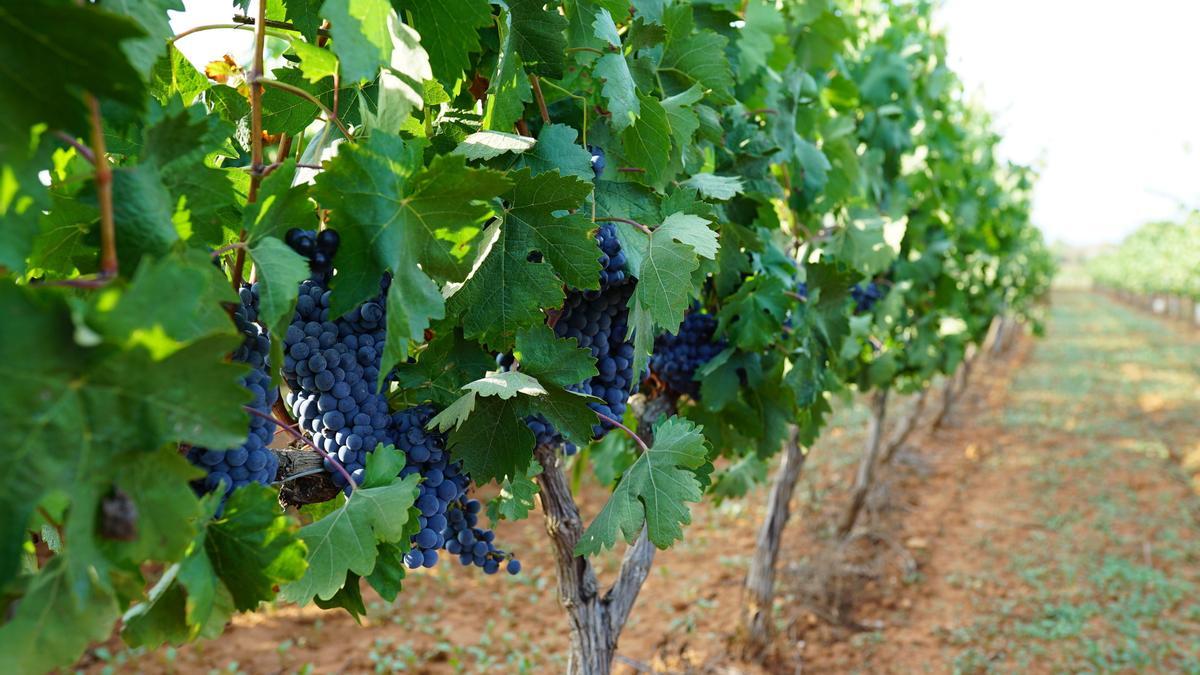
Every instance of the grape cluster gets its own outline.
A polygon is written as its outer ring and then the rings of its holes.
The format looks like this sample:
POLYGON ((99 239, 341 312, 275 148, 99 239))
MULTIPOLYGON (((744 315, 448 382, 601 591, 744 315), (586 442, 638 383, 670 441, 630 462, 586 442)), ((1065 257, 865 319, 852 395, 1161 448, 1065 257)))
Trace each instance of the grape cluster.
MULTIPOLYGON (((589 406, 597 412, 615 420, 622 419, 631 387, 635 381, 632 365, 634 353, 633 344, 626 339, 629 312, 627 304, 635 284, 626 282, 597 291, 573 292, 568 294, 561 314, 554 329, 559 338, 574 338, 581 347, 589 349, 597 364, 598 374, 568 389, 598 397, 603 402, 590 402, 589 406)), ((594 437, 600 438, 611 425, 603 420, 593 428, 594 437)))
POLYGON ((855 313, 860 314, 871 311, 876 302, 884 296, 883 290, 875 282, 870 282, 866 284, 856 284, 851 290, 851 295, 855 305, 855 313))
POLYGON ((474 564, 490 575, 499 570, 500 563, 507 559, 507 570, 514 575, 520 570, 520 563, 508 553, 494 546, 494 532, 477 527, 481 503, 466 496, 470 479, 462 470, 461 463, 451 461, 445 448, 446 434, 428 431, 426 427, 436 413, 431 405, 419 405, 392 414, 392 443, 406 454, 406 464, 400 476, 419 474, 422 478, 416 503, 421 529, 412 539, 412 547, 403 558, 409 568, 432 567, 439 561, 438 550, 443 548, 453 555, 458 555, 464 565, 474 564))
POLYGON ((317 232, 313 230, 305 230, 297 228, 290 228, 285 235, 285 243, 299 254, 308 259, 312 278, 323 285, 327 285, 333 271, 333 260, 340 242, 340 237, 335 230, 328 229, 317 232))
POLYGON ((386 334, 382 296, 366 302, 334 321, 329 320, 329 292, 319 281, 307 280, 300 284, 296 312, 285 334, 283 376, 291 390, 285 400, 302 429, 309 432, 315 445, 332 457, 324 462, 335 484, 349 490, 345 477, 335 467, 332 458, 336 459, 358 484, 362 481, 366 454, 388 438, 389 418, 387 401, 376 385, 386 334))
MULTIPOLYGON (((253 482, 268 484, 274 480, 278 469, 278 459, 267 447, 273 438, 274 428, 270 420, 251 414, 246 441, 237 447, 225 450, 216 450, 197 447, 190 448, 187 454, 188 461, 208 472, 202 484, 205 491, 220 491, 226 496, 235 489, 253 482)), ((239 292, 240 303, 234 314, 234 321, 244 340, 232 355, 235 361, 249 365, 252 369, 243 379, 243 384, 252 394, 251 407, 267 416, 279 393, 271 385, 269 369, 270 338, 257 322, 258 286, 243 285, 239 292)))
POLYGON ((650 369, 674 392, 695 397, 699 395, 700 383, 695 380, 696 371, 727 347, 727 341, 723 338, 715 341, 714 336, 717 326, 717 319, 710 314, 700 312, 694 307, 685 317, 677 332, 660 334, 655 340, 654 351, 650 361, 650 369))

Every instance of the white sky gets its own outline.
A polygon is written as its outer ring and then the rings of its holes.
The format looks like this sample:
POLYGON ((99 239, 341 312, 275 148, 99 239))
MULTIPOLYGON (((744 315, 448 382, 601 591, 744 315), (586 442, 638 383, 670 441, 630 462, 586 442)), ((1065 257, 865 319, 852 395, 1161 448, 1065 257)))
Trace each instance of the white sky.
MULTIPOLYGON (((1200 208, 1200 0, 946 0, 939 19, 949 38, 950 61, 971 95, 991 111, 1004 138, 1002 156, 1040 169, 1034 200, 1034 221, 1052 240, 1081 245, 1116 241, 1147 220, 1178 218, 1186 208, 1200 208)), ((177 45, 194 63, 203 64, 228 52, 240 57, 247 54, 252 40, 250 31, 209 31, 182 39, 177 45)), ((200 24, 229 22, 234 10, 227 1, 186 0, 187 14, 172 14, 176 32, 200 24)))
POLYGON ((1034 197, 1034 221, 1051 239, 1081 245, 1117 241, 1146 220, 1179 218, 1184 207, 1200 209, 1200 0, 946 0, 939 19, 947 31, 951 63, 968 88, 993 114, 1004 139, 1002 154, 1011 160, 1036 166, 1041 174, 1034 197))

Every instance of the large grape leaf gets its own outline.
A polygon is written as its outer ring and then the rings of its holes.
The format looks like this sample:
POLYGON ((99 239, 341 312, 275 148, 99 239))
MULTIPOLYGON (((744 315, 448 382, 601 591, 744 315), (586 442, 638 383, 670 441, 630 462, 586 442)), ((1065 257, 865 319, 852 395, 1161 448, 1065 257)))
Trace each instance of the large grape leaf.
POLYGON ((645 525, 649 540, 663 550, 682 537, 682 526, 691 522, 687 502, 699 502, 704 492, 695 471, 707 462, 708 449, 701 428, 683 418, 672 417, 654 426, 654 445, 640 456, 624 474, 608 501, 584 533, 575 549, 576 555, 593 555, 613 546, 619 535, 631 544, 645 525))
POLYGON ((739 32, 738 47, 740 51, 739 74, 741 78, 746 79, 755 74, 757 70, 766 66, 768 58, 774 50, 776 37, 784 35, 786 31, 784 18, 775 7, 774 3, 768 3, 763 0, 750 0, 745 5, 745 27, 739 32))
POLYGON ((727 299, 718 314, 719 321, 717 331, 719 335, 727 336, 733 344, 750 353, 759 352, 781 339, 783 326, 791 300, 785 294, 788 290, 778 277, 759 275, 746 280, 734 295, 727 299))
POLYGON ((281 594, 290 601, 303 605, 314 598, 331 599, 346 583, 351 573, 360 577, 370 575, 378 564, 378 542, 400 542, 409 530, 407 522, 417 495, 418 473, 402 479, 393 477, 403 464, 402 456, 395 448, 388 446, 377 449, 367 457, 367 479, 342 506, 300 529, 299 535, 308 547, 308 567, 302 578, 285 586, 281 594), (378 463, 388 464, 389 472, 381 472, 378 463))
POLYGON ((577 142, 578 132, 571 127, 561 124, 548 124, 541 129, 535 146, 521 154, 517 166, 528 166, 534 175, 555 170, 565 176, 573 176, 590 181, 594 176, 591 161, 591 156, 587 149, 577 142))
POLYGON ((558 338, 548 326, 540 324, 524 330, 516 336, 516 348, 520 356, 521 369, 542 381, 565 387, 581 382, 598 374, 595 363, 588 349, 580 348, 574 340, 558 338))
POLYGON ((667 177, 665 173, 669 163, 671 147, 671 130, 666 112, 660 102, 652 96, 637 92, 641 113, 637 120, 622 131, 620 137, 627 158, 635 168, 643 169, 642 172, 630 174, 637 180, 651 186, 659 186, 667 177))
POLYGON ((505 39, 497 56, 496 68, 490 80, 483 125, 486 130, 510 130, 516 122, 522 118, 525 105, 533 100, 532 87, 516 42, 519 35, 512 25, 512 11, 502 12, 502 20, 505 27, 505 39))
POLYGON ((320 12, 331 24, 330 32, 333 39, 332 49, 339 58, 343 80, 349 83, 374 79, 382 66, 389 64, 393 46, 393 32, 397 18, 388 0, 325 0, 320 12))
POLYGON ((406 407, 430 400, 440 406, 448 405, 461 396, 461 386, 484 375, 486 371, 496 368, 495 360, 476 342, 464 339, 460 330, 453 327, 443 331, 438 328, 437 335, 416 357, 415 363, 401 363, 394 369, 396 380, 400 385, 400 389, 396 394, 405 405, 396 407, 406 407))
POLYGON ((517 53, 533 73, 553 78, 562 78, 567 46, 565 34, 567 20, 551 5, 551 9, 546 9, 547 0, 509 0, 507 4, 512 17, 511 26, 513 44, 517 53))
POLYGON ((96 4, 7 2, 0 6, 0 34, 6 36, 0 42, 0 109, 0 156, 6 156, 27 139, 29 130, 34 124, 45 123, 51 128, 83 134, 88 128, 85 118, 87 113, 81 94, 85 89, 99 97, 120 102, 136 108, 142 105, 144 79, 130 62, 125 49, 130 40, 145 37, 144 31, 133 21, 107 12, 96 4))
POLYGON ((472 408, 449 437, 448 449, 456 460, 461 459, 465 470, 478 484, 518 475, 526 471, 532 458, 535 437, 520 416, 521 398, 517 397, 506 399, 495 396, 478 397, 472 392, 465 395, 461 401, 471 396, 472 408))
POLYGON ((670 93, 686 89, 695 84, 702 86, 706 94, 715 104, 733 103, 733 79, 729 61, 724 50, 728 42, 725 37, 706 29, 696 29, 691 5, 680 3, 667 8, 664 14, 664 22, 667 28, 667 38, 658 72, 676 87, 670 93))
POLYGON ((563 297, 563 283, 580 288, 596 288, 599 282, 598 250, 592 236, 592 222, 581 214, 555 215, 580 208, 592 185, 574 177, 562 176, 552 172, 533 176, 527 168, 511 173, 515 186, 503 196, 506 204, 503 221, 493 234, 490 248, 466 282, 449 300, 449 310, 462 315, 465 334, 497 349, 510 347, 518 331, 543 320, 542 308, 559 305, 563 297))
POLYGON ((421 35, 421 42, 429 56, 433 74, 449 90, 470 64, 470 54, 480 51, 479 30, 492 24, 491 8, 487 0, 461 0, 451 3, 440 0, 405 0, 398 4, 405 13, 411 16, 411 23, 421 35))
POLYGON ((185 8, 182 0, 106 0, 102 7, 107 11, 130 18, 146 33, 145 37, 122 41, 121 46, 132 65, 141 73, 148 76, 163 51, 163 45, 174 33, 169 23, 168 10, 182 12, 185 8))

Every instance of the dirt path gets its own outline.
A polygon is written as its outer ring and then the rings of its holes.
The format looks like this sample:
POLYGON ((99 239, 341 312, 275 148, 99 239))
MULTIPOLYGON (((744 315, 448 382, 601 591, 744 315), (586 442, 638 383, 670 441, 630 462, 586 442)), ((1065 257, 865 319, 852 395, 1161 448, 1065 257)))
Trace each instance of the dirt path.
MULTIPOLYGON (((778 631, 774 652, 765 666, 738 662, 733 642, 741 585, 766 495, 761 489, 739 501, 696 507, 686 540, 659 555, 620 643, 621 656, 660 672, 769 673, 1125 672, 1200 672, 1200 505, 1180 464, 1200 461, 1200 337, 1094 295, 1078 293, 1056 297, 1044 340, 1020 342, 1007 357, 984 364, 948 429, 918 433, 869 500, 864 537, 842 550, 829 537, 862 444, 864 406, 844 404, 808 464, 784 546, 776 614, 778 631)), ((269 673, 450 672, 553 673, 563 670, 566 623, 554 595, 553 567, 537 513, 526 522, 500 524, 497 538, 521 553, 525 569, 519 577, 487 577, 452 565, 413 575, 395 604, 368 599, 369 615, 360 627, 343 613, 286 607, 237 618, 223 639, 173 650, 125 650, 114 641, 92 653, 88 672, 269 673)), ((596 512, 606 495, 586 481, 581 499, 586 513, 596 512)), ((619 563, 619 551, 597 560, 603 577, 619 563)), ((637 672, 619 663, 617 673, 637 672)))
POLYGON ((894 536, 905 541, 919 563, 919 573, 885 590, 898 596, 896 612, 864 602, 859 620, 874 619, 881 629, 843 637, 846 648, 809 650, 806 672, 1200 672, 1200 512, 1188 478, 1176 462, 1200 451, 1200 344, 1195 335, 1090 294, 1063 294, 1055 299, 1045 339, 1032 345, 1010 382, 1003 372, 993 372, 964 405, 957 427, 920 440, 916 454, 931 465, 925 477, 907 476, 909 492, 916 486, 918 505, 900 521, 894 536))

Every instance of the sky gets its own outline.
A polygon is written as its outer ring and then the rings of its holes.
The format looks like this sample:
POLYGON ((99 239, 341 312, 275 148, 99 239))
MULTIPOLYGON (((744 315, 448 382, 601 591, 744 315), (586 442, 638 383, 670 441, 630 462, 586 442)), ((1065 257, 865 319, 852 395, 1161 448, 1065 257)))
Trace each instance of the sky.
MULTIPOLYGON (((1180 218, 1186 210, 1200 207, 1200 0, 946 0, 938 19, 948 37, 951 64, 961 77, 969 95, 992 113, 1003 136, 1002 157, 1037 168, 1041 175, 1034 193, 1034 221, 1051 240, 1080 246, 1117 241, 1147 220, 1180 218)), ((250 31, 206 31, 183 39, 178 45, 192 61, 202 64, 227 52, 240 55, 249 51, 250 31)), ((186 0, 187 14, 176 14, 172 22, 176 31, 200 24, 228 22, 232 12, 227 2, 186 0)))
POLYGON ((946 0, 939 19, 947 35, 951 66, 959 73, 969 94, 991 111, 1004 138, 1000 153, 1009 160, 1035 166, 1041 172, 1034 196, 1033 220, 1051 240, 1080 245, 1115 242, 1147 220, 1179 218, 1185 210, 1200 207, 1200 1, 1185 0, 946 0))

